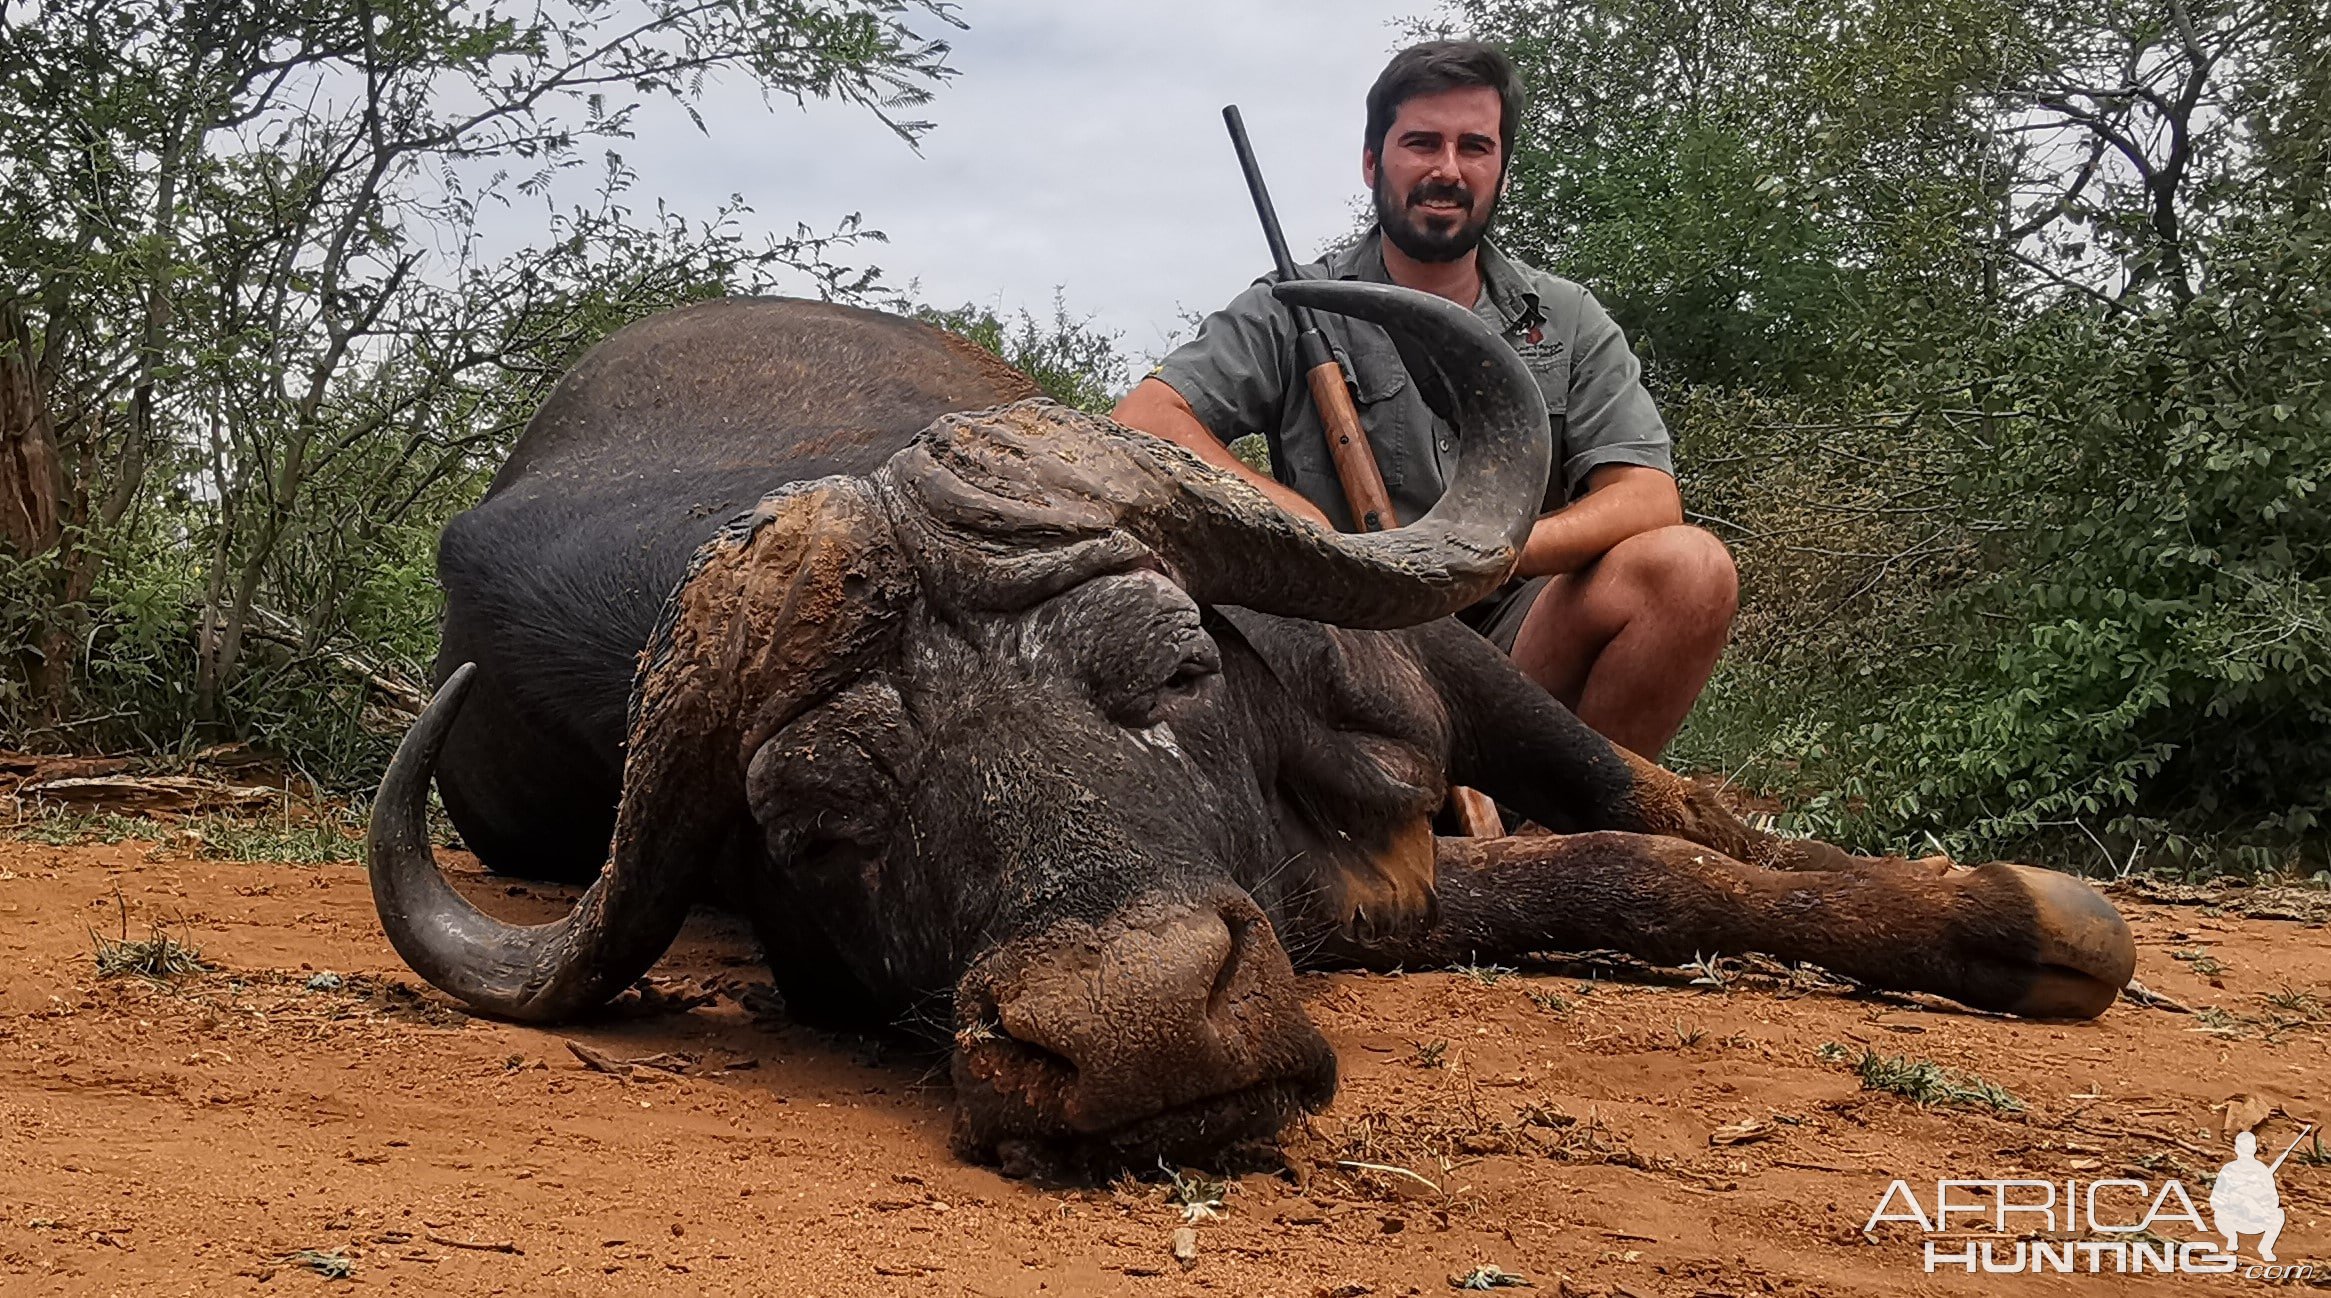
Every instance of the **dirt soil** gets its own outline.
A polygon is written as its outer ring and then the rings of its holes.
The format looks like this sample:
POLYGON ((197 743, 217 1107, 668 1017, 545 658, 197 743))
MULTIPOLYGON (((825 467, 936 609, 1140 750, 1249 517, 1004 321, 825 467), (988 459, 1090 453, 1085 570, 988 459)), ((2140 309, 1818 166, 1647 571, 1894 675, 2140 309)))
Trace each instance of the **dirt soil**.
MULTIPOLYGON (((2255 1122, 2264 1155, 2331 1113, 2331 938, 2321 906, 2266 908, 2120 898, 2142 942, 2139 980, 2194 1012, 2122 1003, 2094 1025, 2025 1023, 1742 972, 1721 989, 1576 963, 1525 970, 1308 977, 1308 1001, 1343 1061, 1340 1097, 1285 1142, 1285 1168, 1230 1178, 1218 1214, 1191 1223, 1189 1265, 1174 1254, 1183 1215, 1160 1178, 1081 1188, 1012 1182, 951 1155, 945 1070, 893 1040, 826 1035, 771 1016, 749 937, 714 915, 698 918, 661 970, 668 988, 717 988, 710 1005, 659 997, 625 1017, 554 1031, 473 1019, 418 984, 382 938, 361 868, 202 861, 152 844, 50 847, 5 842, 0 861, 0 1294, 380 1292, 419 1294, 1438 1294, 1491 1265, 1547 1293, 1615 1295, 2232 1292, 2271 1282, 2234 1276, 1926 1276, 1915 1224, 1865 1225, 1892 1177, 1906 1178, 1930 1210, 1937 1178, 2180 1179, 2202 1208, 2233 1127, 2255 1122), (2013 1094, 2022 1110, 1916 1101, 1864 1086, 1855 1065, 1865 1048, 1960 1068, 2013 1094), (161 920, 214 967, 167 983, 97 975, 90 930, 118 936, 117 888, 135 939, 161 920)), ((2282 1261, 2316 1264, 2301 1286, 2331 1286, 2331 1166, 2306 1145, 2281 1168, 2282 1261)), ((484 879, 457 875, 504 914, 548 918, 569 894, 484 879)), ((1957 1220, 1944 1241, 2014 1241, 1957 1220)))

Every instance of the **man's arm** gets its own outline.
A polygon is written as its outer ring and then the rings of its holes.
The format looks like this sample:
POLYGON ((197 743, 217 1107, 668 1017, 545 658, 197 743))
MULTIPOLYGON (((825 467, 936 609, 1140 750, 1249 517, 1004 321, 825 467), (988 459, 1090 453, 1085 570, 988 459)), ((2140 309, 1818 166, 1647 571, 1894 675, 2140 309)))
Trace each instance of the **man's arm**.
POLYGON ((1117 404, 1110 416, 1119 423, 1168 440, 1188 450, 1213 466, 1231 471, 1271 498, 1281 509, 1334 531, 1325 514, 1301 494, 1244 464, 1199 420, 1181 394, 1162 379, 1151 377, 1143 380, 1117 404))
POLYGON ((1549 276, 1543 287, 1549 301, 1575 301, 1577 314, 1554 486, 1568 502, 1538 517, 1514 573, 1527 577, 1566 574, 1587 567, 1627 538, 1683 523, 1684 517, 1673 469, 1670 437, 1641 378, 1641 368, 1619 325, 1589 292, 1549 276))
POLYGON ((1629 537, 1685 521, 1674 477, 1659 469, 1640 465, 1612 463, 1599 466, 1588 473, 1586 490, 1569 505, 1541 516, 1534 525, 1513 574, 1524 577, 1565 574, 1583 568, 1629 537))

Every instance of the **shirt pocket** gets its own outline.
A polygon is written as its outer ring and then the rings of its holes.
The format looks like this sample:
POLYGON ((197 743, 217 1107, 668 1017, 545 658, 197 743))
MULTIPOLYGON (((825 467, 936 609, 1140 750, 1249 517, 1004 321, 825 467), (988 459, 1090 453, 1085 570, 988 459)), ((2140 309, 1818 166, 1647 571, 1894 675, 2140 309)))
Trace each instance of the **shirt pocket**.
POLYGON ((1330 334, 1331 347, 1350 381, 1355 401, 1363 407, 1378 405, 1407 389, 1411 380, 1396 346, 1381 329, 1370 324, 1330 334))
POLYGON ((1432 432, 1421 395, 1390 336, 1373 324, 1357 324, 1340 339, 1358 413, 1399 518, 1406 523, 1421 511, 1421 502, 1438 496, 1442 475, 1431 448, 1432 432))
POLYGON ((1551 462, 1548 482, 1541 504, 1541 511, 1551 511, 1568 503, 1573 495, 1567 476, 1567 466, 1572 452, 1567 444, 1568 406, 1572 367, 1571 349, 1566 339, 1545 338, 1538 342, 1517 341, 1517 352, 1536 381, 1548 413, 1551 462))

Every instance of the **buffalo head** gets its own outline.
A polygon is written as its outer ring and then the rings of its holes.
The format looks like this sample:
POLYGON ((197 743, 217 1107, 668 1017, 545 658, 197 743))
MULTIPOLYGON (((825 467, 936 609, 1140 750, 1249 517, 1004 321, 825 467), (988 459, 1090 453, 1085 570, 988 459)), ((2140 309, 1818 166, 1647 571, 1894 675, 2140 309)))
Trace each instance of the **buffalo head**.
MULTIPOLYGON (((1039 1154, 1128 1160, 1198 1152, 1275 1129, 1333 1092, 1334 1058, 1296 1000, 1291 962, 1272 923, 1284 854, 1253 711, 1252 658, 1226 664, 1217 604, 1355 627, 1401 627, 1445 616, 1492 589, 1509 569, 1549 470, 1546 416, 1531 375, 1470 313, 1438 299, 1365 283, 1283 284, 1282 298, 1379 320, 1439 374, 1466 440, 1455 482, 1432 513, 1397 532, 1341 537, 1291 519, 1250 488, 1168 444, 1041 401, 942 419, 872 476, 797 482, 771 494, 700 549, 639 663, 612 860, 569 916, 539 927, 511 926, 471 908, 434 867, 420 810, 429 770, 468 677, 456 672, 400 751, 375 808, 371 875, 388 936, 418 973, 488 1013, 544 1022, 588 1012, 644 973, 700 898, 752 915, 789 995, 895 1014, 929 995, 952 993, 960 1144, 1008 1165, 1039 1154)), ((1378 781, 1414 820, 1431 806, 1442 773, 1390 762, 1378 781)))

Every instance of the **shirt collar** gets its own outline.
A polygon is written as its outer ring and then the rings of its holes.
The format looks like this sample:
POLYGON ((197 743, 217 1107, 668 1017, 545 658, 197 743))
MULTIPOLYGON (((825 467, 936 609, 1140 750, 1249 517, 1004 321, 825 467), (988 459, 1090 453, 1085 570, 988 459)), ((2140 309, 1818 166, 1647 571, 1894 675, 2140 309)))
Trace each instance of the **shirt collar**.
MULTIPOLYGON (((1478 246, 1478 262, 1489 304, 1504 331, 1543 324, 1545 318, 1539 296, 1528 279, 1486 238, 1478 246)), ((1360 239, 1331 254, 1326 260, 1329 273, 1339 279, 1384 283, 1392 282, 1384 263, 1381 225, 1372 225, 1360 239)))

